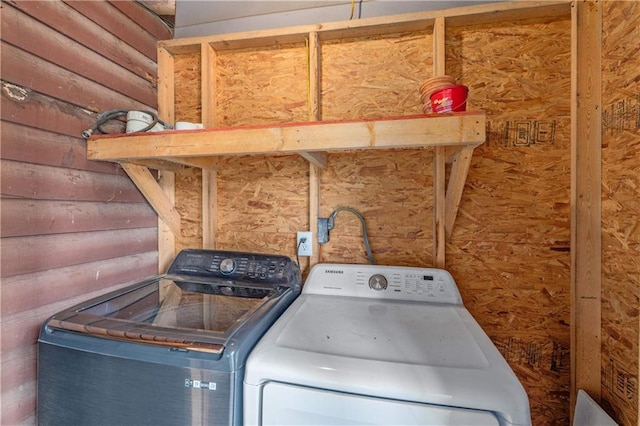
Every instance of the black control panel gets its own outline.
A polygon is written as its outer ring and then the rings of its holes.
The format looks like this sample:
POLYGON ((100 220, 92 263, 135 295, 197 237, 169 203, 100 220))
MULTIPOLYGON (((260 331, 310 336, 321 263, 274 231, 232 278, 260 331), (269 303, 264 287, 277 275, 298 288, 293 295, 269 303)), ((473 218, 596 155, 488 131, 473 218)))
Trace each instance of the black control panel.
POLYGON ((167 271, 167 275, 191 276, 195 277, 223 279, 230 281, 252 283, 260 283, 276 285, 300 285, 300 274, 298 266, 289 258, 285 256, 242 252, 211 250, 187 249, 179 253, 167 271))

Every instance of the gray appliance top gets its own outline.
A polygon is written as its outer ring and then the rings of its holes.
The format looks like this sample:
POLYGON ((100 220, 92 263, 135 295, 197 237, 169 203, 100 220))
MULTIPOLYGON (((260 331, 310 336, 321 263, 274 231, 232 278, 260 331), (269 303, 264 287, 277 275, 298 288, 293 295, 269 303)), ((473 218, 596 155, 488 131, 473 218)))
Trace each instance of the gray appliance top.
POLYGON ((264 316, 284 293, 300 293, 300 275, 298 267, 288 257, 262 254, 207 250, 182 250, 175 259, 166 274, 89 301, 54 315, 47 323, 47 327, 116 340, 204 352, 220 356, 231 340, 242 328, 264 316))

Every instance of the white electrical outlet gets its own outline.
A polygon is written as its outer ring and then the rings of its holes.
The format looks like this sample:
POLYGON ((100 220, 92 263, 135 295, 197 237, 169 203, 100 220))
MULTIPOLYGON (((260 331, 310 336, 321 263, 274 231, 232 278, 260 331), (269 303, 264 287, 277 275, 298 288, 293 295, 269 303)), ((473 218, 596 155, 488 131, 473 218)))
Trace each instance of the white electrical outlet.
POLYGON ((312 256, 312 246, 313 248, 312 239, 312 232, 297 232, 297 241, 296 245, 298 252, 298 256, 312 256), (305 242, 301 242, 304 238, 305 242))

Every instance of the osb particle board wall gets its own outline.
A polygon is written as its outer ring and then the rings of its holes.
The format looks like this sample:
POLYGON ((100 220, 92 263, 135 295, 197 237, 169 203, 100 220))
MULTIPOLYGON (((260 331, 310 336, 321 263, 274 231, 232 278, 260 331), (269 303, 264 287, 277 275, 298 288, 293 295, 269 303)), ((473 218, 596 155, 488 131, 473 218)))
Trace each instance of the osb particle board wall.
POLYGON ((640 298, 640 229, 638 222, 640 210, 640 2, 604 2, 603 7, 603 117, 602 228, 602 275, 602 405, 623 425, 638 425, 639 402, 638 397, 638 350, 640 326, 639 306, 640 298))
POLYGON ((487 142, 474 152, 474 161, 467 182, 458 221, 448 248, 448 267, 465 289, 465 300, 474 317, 482 318, 482 325, 524 383, 531 400, 532 415, 536 424, 568 424, 569 365, 570 195, 570 21, 562 21, 547 26, 536 24, 514 26, 462 28, 449 31, 451 46, 446 65, 463 77, 472 92, 471 105, 487 112, 489 129, 487 142))
MULTIPOLYGON (((569 303, 570 79, 570 17, 565 20, 447 29, 447 72, 460 78, 470 89, 469 109, 483 109, 489 116, 488 142, 476 150, 453 235, 447 247, 447 266, 458 281, 467 306, 501 350, 528 391, 535 425, 569 423, 569 303)), ((383 264, 430 266, 432 256, 432 153, 431 149, 357 152, 328 155, 328 168, 320 173, 320 216, 327 216, 338 206, 355 207, 365 216, 376 262, 383 264)), ((431 28, 423 32, 323 43, 322 48, 322 120, 416 114, 420 113, 419 85, 432 74, 431 28)), ((237 157, 222 159, 218 179, 217 248, 277 252, 295 256, 295 231, 308 229, 308 163, 295 156, 265 157, 237 157)), ((287 45, 276 48, 218 52, 216 60, 216 125, 236 125, 308 120, 305 45, 287 45)), ((176 56, 176 120, 200 121, 199 57, 185 54, 176 56)), ((322 247, 321 261, 367 263, 356 218, 346 213, 339 214, 329 243, 322 247)), ((186 170, 177 177, 177 203, 183 217, 183 237, 177 248, 200 244, 199 217, 200 213, 199 172, 186 170)))

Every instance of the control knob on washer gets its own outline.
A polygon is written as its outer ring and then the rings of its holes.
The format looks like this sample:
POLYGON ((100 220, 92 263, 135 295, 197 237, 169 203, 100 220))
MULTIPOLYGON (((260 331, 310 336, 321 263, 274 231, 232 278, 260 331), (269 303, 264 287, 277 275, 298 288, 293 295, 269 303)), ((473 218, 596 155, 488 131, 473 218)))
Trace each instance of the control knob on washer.
POLYGON ((236 263, 234 259, 229 258, 225 258, 220 262, 219 269, 221 273, 225 275, 229 275, 233 273, 235 271, 236 267, 236 263))
POLYGON ((369 278, 369 286, 371 289, 378 290, 384 290, 387 288, 387 284, 388 284, 387 280, 383 275, 379 274, 375 274, 369 278))

